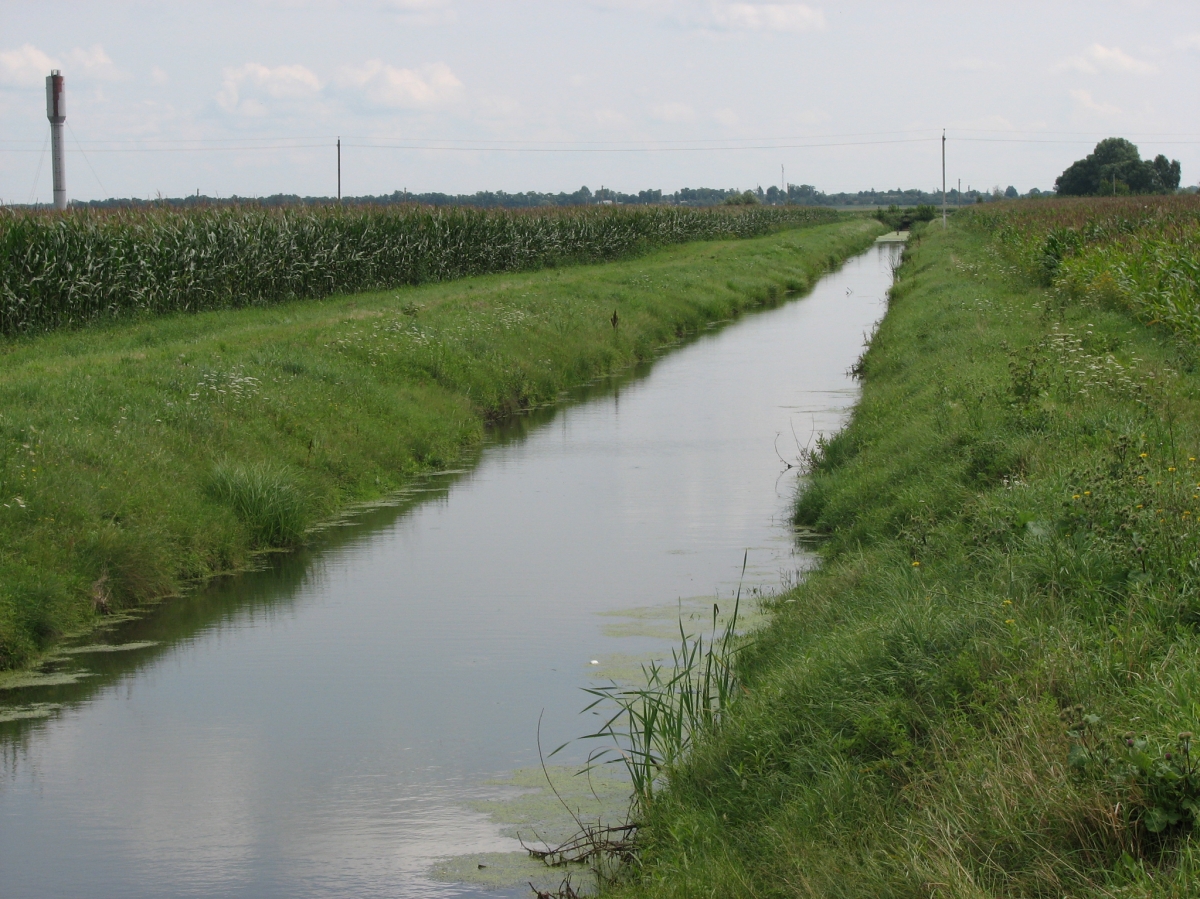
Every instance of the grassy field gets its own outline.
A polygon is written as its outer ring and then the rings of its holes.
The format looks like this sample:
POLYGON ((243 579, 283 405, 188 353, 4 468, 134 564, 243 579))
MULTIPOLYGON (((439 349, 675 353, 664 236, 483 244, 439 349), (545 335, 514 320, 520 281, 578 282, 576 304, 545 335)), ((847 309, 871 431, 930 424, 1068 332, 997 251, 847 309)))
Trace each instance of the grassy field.
POLYGON ((754 239, 686 244, 618 263, 469 278, 449 283, 232 311, 171 315, 0 341, 0 668, 25 665, 60 636, 123 607, 173 593, 198 579, 245 567, 263 550, 293 546, 315 525, 358 503, 385 497, 418 472, 465 464, 482 443, 486 422, 559 398, 564 389, 632 365, 701 326, 806 288, 833 264, 866 247, 884 227, 866 218, 843 221, 754 239))
MULTIPOLYGON (((1200 348, 1185 326, 1148 316, 1139 294, 1115 294, 1098 269, 1090 287, 1072 276, 1088 252, 1133 253, 1132 231, 1116 242, 1083 233, 1075 250, 1032 272, 1022 248, 1041 244, 1064 216, 1097 219, 1075 205, 1009 204, 986 216, 967 213, 945 233, 935 224, 909 249, 885 319, 862 361, 864 395, 849 428, 819 447, 796 520, 827 535, 822 569, 774 601, 770 622, 740 652, 738 697, 644 809, 641 864, 618 892, 652 896, 955 897, 1180 897, 1196 895, 1200 858, 1192 834, 1200 811, 1200 673, 1200 348)), ((1148 201, 1159 208, 1138 232, 1147 247, 1157 223, 1193 215, 1191 202, 1148 201)), ((1186 256, 1192 244, 1161 237, 1160 252, 1186 256)))

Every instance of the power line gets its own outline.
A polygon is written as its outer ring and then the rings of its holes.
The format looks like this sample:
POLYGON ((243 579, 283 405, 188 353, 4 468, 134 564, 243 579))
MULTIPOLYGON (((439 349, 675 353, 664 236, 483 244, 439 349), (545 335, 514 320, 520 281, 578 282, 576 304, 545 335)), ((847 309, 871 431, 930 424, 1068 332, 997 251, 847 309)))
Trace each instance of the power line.
POLYGON ((653 153, 676 152, 720 152, 862 146, 919 143, 927 143, 939 139, 935 137, 866 141, 850 141, 796 144, 769 144, 741 146, 658 146, 624 147, 520 147, 486 146, 479 147, 418 145, 410 142, 402 144, 378 143, 357 143, 344 145, 359 148, 462 152, 551 153, 653 153))
POLYGON ((68 121, 67 128, 76 144, 81 156, 89 168, 101 189, 102 193, 108 193, 102 182, 84 151, 68 121))
POLYGON ((49 141, 49 133, 47 133, 43 141, 39 157, 37 168, 29 196, 28 204, 32 204, 34 201, 41 169, 44 161, 46 148, 49 141))

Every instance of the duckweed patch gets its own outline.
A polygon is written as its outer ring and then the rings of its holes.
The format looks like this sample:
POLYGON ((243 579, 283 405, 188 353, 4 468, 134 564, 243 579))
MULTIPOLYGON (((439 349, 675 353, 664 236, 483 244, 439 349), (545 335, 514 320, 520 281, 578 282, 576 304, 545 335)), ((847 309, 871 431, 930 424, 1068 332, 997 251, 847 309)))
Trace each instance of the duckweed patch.
POLYGON ((61 704, 53 703, 35 703, 27 705, 0 707, 0 724, 17 721, 49 718, 62 708, 61 704))
MULTIPOLYGON (((495 790, 498 795, 469 803, 471 808, 487 814, 504 835, 532 847, 560 844, 575 834, 578 828, 575 818, 590 823, 601 822, 615 824, 625 822, 629 807, 630 785, 616 770, 598 770, 582 775, 577 768, 549 765, 544 772, 542 768, 519 769, 504 777, 489 781, 484 786, 495 790), (553 790, 547 785, 547 773, 554 784, 553 790)), ((587 867, 579 865, 551 868, 521 850, 507 853, 479 853, 453 857, 437 863, 431 875, 441 881, 467 883, 498 889, 521 886, 531 882, 541 890, 556 889, 567 874, 572 873, 576 886, 592 883, 587 867)))

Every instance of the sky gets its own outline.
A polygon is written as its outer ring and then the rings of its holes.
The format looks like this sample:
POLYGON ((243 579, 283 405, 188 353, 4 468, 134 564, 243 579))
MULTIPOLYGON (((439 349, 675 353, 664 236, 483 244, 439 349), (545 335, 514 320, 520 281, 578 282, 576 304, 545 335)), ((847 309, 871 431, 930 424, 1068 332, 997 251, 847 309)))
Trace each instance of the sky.
POLYGON ((0 202, 49 202, 51 189, 44 77, 55 67, 66 76, 68 196, 82 200, 116 196, 334 195, 337 190, 337 138, 342 140, 342 191, 346 196, 409 192, 564 191, 605 186, 621 191, 807 183, 827 192, 941 186, 941 131, 945 128, 948 187, 1050 189, 1057 175, 1104 136, 1127 136, 1149 157, 1161 152, 1182 162, 1184 185, 1200 182, 1200 3, 1150 0, 957 2, 653 0, 217 0, 182 3, 0 0, 0 202))

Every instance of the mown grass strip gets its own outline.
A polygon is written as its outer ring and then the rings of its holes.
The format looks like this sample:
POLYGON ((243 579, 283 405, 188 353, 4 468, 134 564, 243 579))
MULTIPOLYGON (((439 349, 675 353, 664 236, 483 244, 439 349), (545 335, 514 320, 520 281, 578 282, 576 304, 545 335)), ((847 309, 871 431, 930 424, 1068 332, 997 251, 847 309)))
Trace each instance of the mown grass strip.
POLYGON ((982 229, 930 229, 908 255, 887 314, 862 363, 864 394, 850 426, 821 447, 797 512, 799 522, 828 534, 822 569, 776 601, 771 621, 741 652, 739 673, 746 691, 655 796, 640 832, 642 858, 625 889, 634 895, 862 897, 1135 897, 1193 895, 1200 867, 1191 832, 1200 819, 1200 782, 1192 733, 1200 730, 1200 353, 1195 342, 1139 324, 1127 308, 1043 288, 1027 277, 982 229))
POLYGON ((258 551, 294 545, 310 527, 355 503, 384 497, 418 473, 468 462, 481 443, 486 423, 559 398, 562 390, 628 367, 700 326, 808 287, 830 266, 868 245, 883 226, 857 219, 749 240, 688 244, 620 263, 466 279, 457 282, 254 309, 172 316, 0 342, 0 668, 24 664, 65 632, 86 626, 107 612, 175 591, 193 580, 245 567, 258 551))

